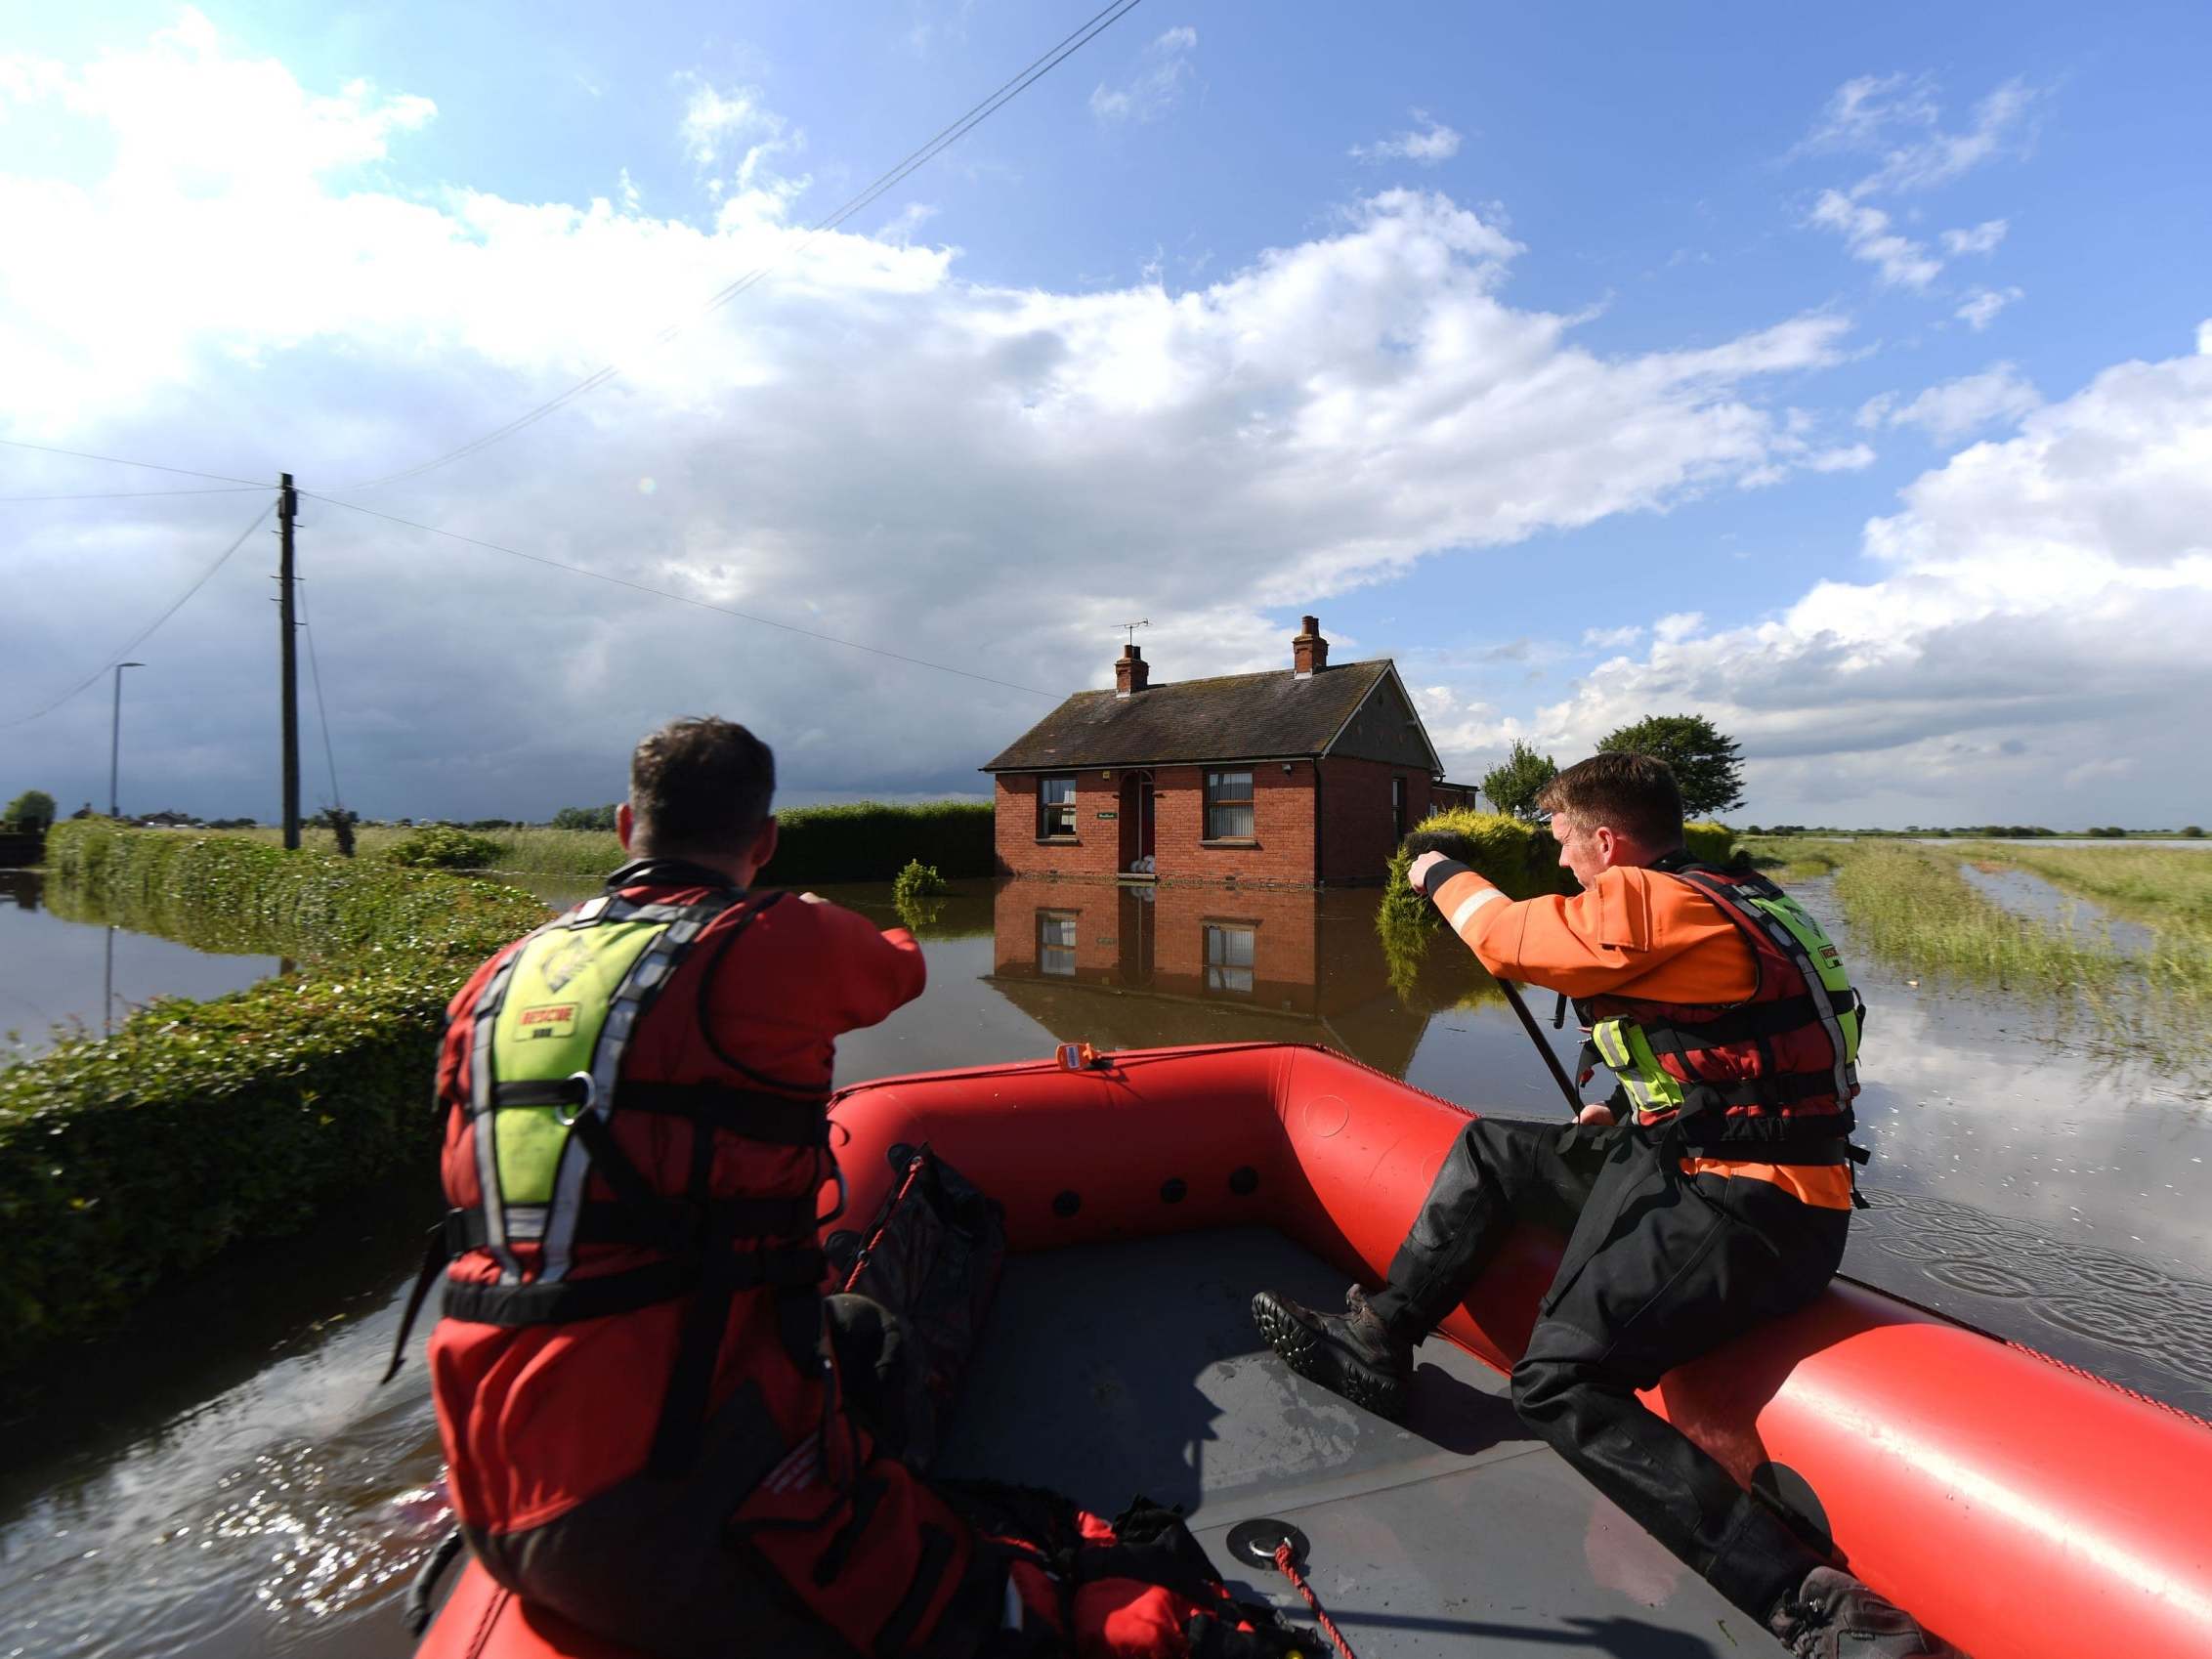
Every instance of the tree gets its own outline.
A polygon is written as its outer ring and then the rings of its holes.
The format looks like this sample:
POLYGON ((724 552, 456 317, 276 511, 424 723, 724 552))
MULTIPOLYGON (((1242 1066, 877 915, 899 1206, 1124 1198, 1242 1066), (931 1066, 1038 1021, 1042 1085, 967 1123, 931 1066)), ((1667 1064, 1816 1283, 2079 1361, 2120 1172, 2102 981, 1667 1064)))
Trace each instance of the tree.
POLYGON ((1723 812, 1743 803, 1740 746, 1700 714, 1653 716, 1618 729, 1598 742, 1599 751, 1642 753, 1664 761, 1674 772, 1681 793, 1685 818, 1697 819, 1723 812))
POLYGON ((361 819, 359 813, 350 809, 333 806, 325 809, 319 821, 332 831, 338 855, 348 858, 356 856, 356 827, 361 819))
POLYGON ((49 793, 38 789, 26 789, 17 796, 0 815, 0 819, 41 829, 51 825, 57 816, 56 802, 49 793))
POLYGON ((610 804, 598 807, 564 807, 555 814, 552 821, 552 829, 612 831, 615 828, 617 805, 610 804))
POLYGON ((1479 787, 1497 811, 1531 820, 1541 817, 1534 805, 1536 796, 1557 776, 1558 769, 1553 759, 1515 739, 1506 761, 1483 776, 1479 787))

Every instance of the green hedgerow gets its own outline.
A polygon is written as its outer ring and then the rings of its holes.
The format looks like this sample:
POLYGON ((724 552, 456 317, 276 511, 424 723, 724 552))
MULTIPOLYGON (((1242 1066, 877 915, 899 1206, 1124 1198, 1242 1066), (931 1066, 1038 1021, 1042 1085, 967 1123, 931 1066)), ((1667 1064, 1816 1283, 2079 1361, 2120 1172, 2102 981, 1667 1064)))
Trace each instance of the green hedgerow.
POLYGON ((445 1003, 481 958, 544 919, 544 906, 514 888, 425 872, 293 853, 242 836, 128 830, 102 820, 63 824, 48 842, 56 911, 94 915, 208 948, 272 952, 305 960, 304 970, 209 1002, 163 1000, 131 1016, 109 1040, 78 1039, 0 1073, 0 1222, 10 1246, 0 1256, 0 1353, 15 1361, 42 1341, 99 1332, 167 1277, 202 1264, 231 1243, 278 1236, 303 1224, 323 1202, 427 1154, 439 1130, 423 1100, 445 1003))
POLYGON ((427 826, 415 830, 381 854, 389 862, 412 869, 462 870, 486 870, 495 867, 501 850, 499 843, 489 836, 445 826, 427 826))

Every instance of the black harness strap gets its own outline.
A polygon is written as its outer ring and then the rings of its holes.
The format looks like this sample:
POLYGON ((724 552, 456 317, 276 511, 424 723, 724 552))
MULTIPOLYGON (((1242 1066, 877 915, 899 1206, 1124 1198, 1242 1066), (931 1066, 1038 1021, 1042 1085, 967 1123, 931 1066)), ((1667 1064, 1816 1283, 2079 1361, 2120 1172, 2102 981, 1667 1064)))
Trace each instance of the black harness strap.
MULTIPOLYGON (((521 1286, 447 1284, 445 1308, 446 1317, 508 1328, 544 1323, 567 1323, 628 1311, 683 1296, 700 1284, 705 1264, 697 1259, 660 1261, 621 1273, 521 1286)), ((818 1288, 829 1266, 820 1250, 809 1245, 729 1253, 718 1276, 734 1292, 761 1288, 818 1288)))
MULTIPOLYGON (((777 1238, 801 1236, 812 1223, 813 1205, 807 1200, 746 1196, 714 1201, 702 1207, 684 1200, 659 1200, 668 1216, 640 1215, 628 1204, 592 1202, 583 1206, 575 1237, 579 1244, 664 1247, 672 1224, 689 1245, 715 1231, 729 1229, 739 1236, 777 1238)), ((481 1211, 448 1210, 440 1230, 446 1256, 456 1256, 485 1246, 487 1226, 481 1211)))
POLYGON ((915 1576, 877 1635, 872 1650, 875 1659, 887 1659, 907 1651, 914 1633, 932 1601, 956 1551, 956 1539, 948 1530, 925 1523, 920 1529, 921 1549, 915 1576))
POLYGON ((684 1116, 706 1127, 776 1145, 822 1148, 828 1145, 827 1094, 795 1097, 754 1089, 739 1089, 724 1085, 617 1082, 614 1110, 684 1116))

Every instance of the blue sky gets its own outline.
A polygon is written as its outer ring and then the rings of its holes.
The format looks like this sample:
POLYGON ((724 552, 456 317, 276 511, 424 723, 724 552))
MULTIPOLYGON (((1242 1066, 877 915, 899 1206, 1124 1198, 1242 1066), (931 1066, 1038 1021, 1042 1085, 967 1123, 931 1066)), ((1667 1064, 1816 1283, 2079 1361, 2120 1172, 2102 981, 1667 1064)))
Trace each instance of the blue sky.
MULTIPOLYGON (((1055 694, 1106 681, 1116 618, 1146 615, 1158 679, 1275 664, 1301 611, 1319 611, 1340 656, 1396 657, 1455 775, 1474 775, 1517 736, 1570 758, 1619 720, 1696 706, 1744 738, 1755 820, 2172 824, 2205 817, 2200 638, 2212 614, 2207 240, 2202 8, 1374 7, 1146 4, 833 237, 802 245, 802 229, 1088 14, 1089 7, 909 3, 827 8, 105 6, 17 20, 0 69, 0 350, 19 359, 0 436, 342 491, 497 426, 614 356, 628 374, 475 459, 359 497, 384 511, 1055 694), (763 258, 777 274, 665 348, 650 336, 763 258)), ((372 813, 529 814, 616 793, 628 738, 672 712, 716 705, 780 743, 790 798, 974 788, 973 768, 1049 702, 678 608, 314 504, 304 541, 346 795, 372 813)), ((0 722, 82 679, 237 532, 246 495, 0 505, 29 600, 0 625, 0 722)), ((149 643, 138 803, 270 815, 265 558, 256 544, 149 643)), ((0 735, 0 785, 103 793, 105 700, 95 691, 0 735)), ((149 487, 162 476, 0 449, 0 494, 149 487)))

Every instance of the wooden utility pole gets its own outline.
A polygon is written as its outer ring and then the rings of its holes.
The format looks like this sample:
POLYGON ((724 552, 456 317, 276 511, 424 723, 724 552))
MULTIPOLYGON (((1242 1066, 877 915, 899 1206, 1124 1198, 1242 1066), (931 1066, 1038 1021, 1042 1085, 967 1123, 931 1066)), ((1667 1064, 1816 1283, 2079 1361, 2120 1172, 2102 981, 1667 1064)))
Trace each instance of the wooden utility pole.
POLYGON ((295 851, 300 845, 300 774, 299 767, 294 584, 294 525, 297 501, 291 474, 280 474, 278 509, 280 551, 279 580, 283 845, 295 851))

